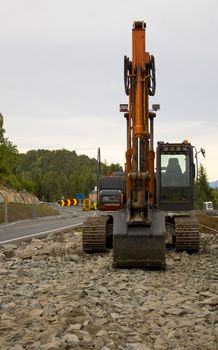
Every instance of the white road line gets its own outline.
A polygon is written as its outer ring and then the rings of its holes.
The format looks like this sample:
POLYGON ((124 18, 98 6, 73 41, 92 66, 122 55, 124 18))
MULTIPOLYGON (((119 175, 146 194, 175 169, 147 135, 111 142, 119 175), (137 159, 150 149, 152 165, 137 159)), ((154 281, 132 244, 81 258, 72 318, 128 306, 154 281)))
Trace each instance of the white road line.
MULTIPOLYGON (((24 226, 15 227, 15 230, 30 228, 34 227, 41 226, 41 223, 40 223, 34 222, 36 223, 31 223, 29 226, 28 224, 24 226)), ((53 221, 48 224, 51 224, 60 223, 60 220, 56 221, 58 220, 54 221, 53 221)))
POLYGON ((5 227, 11 226, 16 224, 16 222, 12 222, 14 223, 5 224, 1 224, 0 227, 4 228, 5 227))
POLYGON ((51 224, 60 223, 60 220, 55 220, 57 221, 53 221, 48 224, 51 224))
POLYGON ((63 227, 56 229, 46 231, 33 234, 25 236, 19 237, 13 239, 2 241, 0 241, 0 244, 3 244, 8 243, 14 241, 18 241, 22 240, 36 236, 47 235, 45 234, 53 233, 68 229, 76 227, 82 226, 82 223, 77 223, 79 224, 76 224, 68 226, 63 227))
POLYGON ((39 224, 34 224, 22 226, 16 227, 15 226, 14 230, 17 230, 29 228, 40 226, 41 226, 41 223, 37 223, 39 224))

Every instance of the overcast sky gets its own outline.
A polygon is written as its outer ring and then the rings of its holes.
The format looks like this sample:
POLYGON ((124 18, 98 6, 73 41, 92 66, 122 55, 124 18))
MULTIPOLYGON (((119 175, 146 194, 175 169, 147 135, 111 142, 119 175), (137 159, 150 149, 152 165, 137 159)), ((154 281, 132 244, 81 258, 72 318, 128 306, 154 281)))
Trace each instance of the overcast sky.
POLYGON ((94 157, 97 155, 97 148, 101 146, 101 158, 109 163, 118 162, 123 165, 126 145, 126 127, 123 115, 119 113, 119 103, 128 103, 123 84, 123 55, 131 56, 131 34, 133 20, 144 20, 147 24, 147 50, 156 57, 157 93, 150 100, 150 104, 159 103, 161 108, 155 121, 155 140, 180 142, 187 138, 199 151, 202 146, 206 151, 206 159, 199 154, 198 160, 206 167, 210 182, 218 179, 218 148, 217 127, 218 105, 217 101, 218 85, 218 0, 109 0, 0 0, 1 15, 0 38, 0 111, 3 115, 6 135, 18 148, 21 153, 33 149, 59 149, 64 148, 94 157))

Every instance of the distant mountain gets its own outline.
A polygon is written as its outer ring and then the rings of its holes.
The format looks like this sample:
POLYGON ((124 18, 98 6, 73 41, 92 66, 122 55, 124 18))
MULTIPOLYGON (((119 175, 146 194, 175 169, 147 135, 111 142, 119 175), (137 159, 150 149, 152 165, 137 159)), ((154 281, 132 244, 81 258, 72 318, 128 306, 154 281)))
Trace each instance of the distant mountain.
POLYGON ((210 187, 214 188, 218 188, 218 180, 211 182, 209 184, 210 187))

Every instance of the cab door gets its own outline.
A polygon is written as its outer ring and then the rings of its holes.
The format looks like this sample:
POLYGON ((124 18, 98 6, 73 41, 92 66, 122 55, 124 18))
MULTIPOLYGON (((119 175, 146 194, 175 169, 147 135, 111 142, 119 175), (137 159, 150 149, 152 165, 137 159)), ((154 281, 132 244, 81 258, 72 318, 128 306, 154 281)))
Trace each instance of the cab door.
POLYGON ((157 205, 160 210, 173 211, 182 211, 191 210, 193 206, 194 196, 194 181, 195 173, 193 159, 193 147, 189 144, 186 143, 182 144, 176 144, 160 143, 157 148, 156 180, 157 192, 157 205))

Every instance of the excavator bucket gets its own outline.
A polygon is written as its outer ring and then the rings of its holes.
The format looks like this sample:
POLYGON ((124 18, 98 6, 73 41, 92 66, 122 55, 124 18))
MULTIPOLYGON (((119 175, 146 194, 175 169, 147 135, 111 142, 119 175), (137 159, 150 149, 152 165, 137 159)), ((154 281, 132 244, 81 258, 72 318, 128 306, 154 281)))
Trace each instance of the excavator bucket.
POLYGON ((125 210, 114 213, 113 248, 113 266, 121 268, 136 268, 159 269, 166 270, 165 251, 165 220, 164 213, 157 210, 152 210, 152 222, 151 226, 139 225, 128 225, 127 218, 127 211, 125 210))

